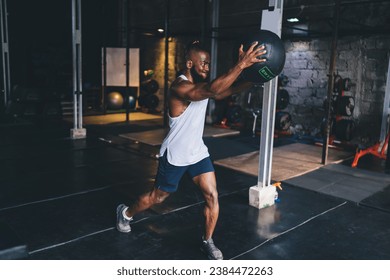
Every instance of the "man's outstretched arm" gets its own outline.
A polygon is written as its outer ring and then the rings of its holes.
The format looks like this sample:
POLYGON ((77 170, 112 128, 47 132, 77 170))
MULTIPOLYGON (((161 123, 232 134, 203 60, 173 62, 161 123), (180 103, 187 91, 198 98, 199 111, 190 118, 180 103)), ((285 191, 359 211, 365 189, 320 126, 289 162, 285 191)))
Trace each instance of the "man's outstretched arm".
POLYGON ((249 67, 256 63, 264 62, 266 60, 258 57, 266 53, 263 46, 255 48, 258 44, 258 42, 254 42, 246 52, 243 51, 243 45, 240 46, 238 62, 226 73, 218 77, 210 83, 202 83, 194 84, 188 81, 183 81, 173 85, 171 89, 173 93, 182 99, 192 101, 197 101, 209 98, 213 98, 217 100, 222 99, 237 91, 228 90, 233 84, 245 68, 249 67))

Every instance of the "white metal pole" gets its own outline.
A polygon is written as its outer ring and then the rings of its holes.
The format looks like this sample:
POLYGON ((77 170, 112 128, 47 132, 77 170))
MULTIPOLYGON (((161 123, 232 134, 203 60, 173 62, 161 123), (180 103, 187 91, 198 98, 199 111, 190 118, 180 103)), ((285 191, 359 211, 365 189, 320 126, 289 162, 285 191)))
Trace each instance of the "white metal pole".
POLYGON ((8 22, 7 1, 5 0, 0 0, 1 31, 2 49, 2 56, 3 72, 4 102, 4 106, 6 106, 8 101, 10 97, 11 84, 10 77, 10 67, 9 56, 8 33, 8 22))
POLYGON ((72 40, 73 48, 72 46, 73 62, 73 92, 74 96, 73 101, 74 128, 71 130, 71 136, 73 139, 86 138, 86 130, 82 126, 82 117, 83 119, 82 111, 83 107, 82 102, 82 64, 81 31, 81 0, 72 0, 72 40))
MULTIPOLYGON (((278 77, 275 78, 264 84, 263 95, 262 120, 259 155, 258 184, 250 188, 249 193, 249 204, 260 209, 274 204, 275 198, 277 194, 276 187, 271 185, 273 149, 274 131, 276 105, 277 85, 278 77)), ((262 11, 261 29, 270 31, 276 34, 280 37, 282 24, 283 0, 270 0, 269 5, 270 9, 262 11)))
POLYGON ((270 96, 270 123, 269 121, 270 127, 270 135, 268 139, 269 141, 269 148, 270 146, 268 158, 269 156, 269 165, 267 177, 267 186, 271 186, 272 167, 273 153, 274 135, 275 121, 276 105, 277 95, 277 91, 278 77, 275 78, 269 82, 270 90, 272 93, 270 96))
POLYGON ((78 95, 79 100, 78 105, 78 114, 79 112, 78 121, 78 129, 82 129, 83 117, 83 112, 82 91, 83 91, 82 84, 82 31, 81 10, 81 0, 77 0, 77 10, 76 31, 75 41, 74 44, 76 45, 77 49, 77 71, 78 95))
POLYGON ((72 44, 73 64, 72 62, 73 70, 73 120, 73 124, 74 130, 78 129, 78 108, 77 87, 78 87, 77 80, 77 75, 78 77, 77 70, 77 49, 75 41, 76 41, 77 33, 76 27, 77 23, 76 24, 77 18, 77 0, 72 0, 72 44))
POLYGON ((389 61, 386 85, 385 92, 382 120, 381 127, 380 140, 382 143, 385 139, 387 134, 388 124, 388 117, 390 113, 390 59, 389 61))

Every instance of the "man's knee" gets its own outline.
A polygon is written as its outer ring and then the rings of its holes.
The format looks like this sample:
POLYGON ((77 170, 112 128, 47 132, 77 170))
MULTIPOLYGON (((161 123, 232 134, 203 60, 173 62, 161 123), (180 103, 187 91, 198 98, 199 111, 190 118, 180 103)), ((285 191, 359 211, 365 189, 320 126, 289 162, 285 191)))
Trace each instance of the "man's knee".
POLYGON ((210 189, 205 193, 204 194, 206 201, 209 204, 217 204, 218 202, 218 193, 216 187, 210 189))

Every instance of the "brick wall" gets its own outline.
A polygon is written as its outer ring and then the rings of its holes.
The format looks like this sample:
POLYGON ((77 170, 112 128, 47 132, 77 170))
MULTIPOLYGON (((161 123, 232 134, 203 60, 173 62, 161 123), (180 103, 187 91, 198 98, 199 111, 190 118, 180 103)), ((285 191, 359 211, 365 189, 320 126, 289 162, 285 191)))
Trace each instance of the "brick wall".
MULTIPOLYGON (((342 78, 350 78, 352 82, 351 90, 344 93, 355 98, 355 108, 353 116, 356 123, 355 140, 359 141, 360 137, 369 137, 375 140, 379 138, 386 82, 387 69, 389 61, 390 36, 356 37, 341 38, 338 42, 336 65, 336 71, 342 78)), ((285 88, 290 94, 290 104, 287 109, 292 115, 294 124, 301 124, 307 132, 314 134, 319 131, 321 121, 324 115, 323 103, 327 95, 328 74, 331 51, 331 43, 329 38, 306 41, 285 41, 286 55, 286 62, 283 74, 289 77, 290 82, 285 88)))

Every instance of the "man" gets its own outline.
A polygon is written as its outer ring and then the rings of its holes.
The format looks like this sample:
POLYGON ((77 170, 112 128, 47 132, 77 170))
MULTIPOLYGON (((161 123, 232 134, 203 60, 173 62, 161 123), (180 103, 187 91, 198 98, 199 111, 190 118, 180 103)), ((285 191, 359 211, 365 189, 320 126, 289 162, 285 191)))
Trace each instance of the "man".
POLYGON ((219 213, 218 195, 214 170, 207 148, 202 139, 208 98, 219 100, 227 97, 248 87, 248 83, 235 87, 231 87, 243 70, 256 63, 266 61, 259 57, 266 53, 263 46, 258 46, 258 42, 254 42, 245 52, 242 44, 239 49, 238 61, 227 73, 218 77, 211 82, 207 82, 210 68, 210 54, 196 41, 187 47, 185 55, 186 65, 184 72, 172 83, 168 99, 169 111, 169 122, 170 130, 162 144, 159 156, 159 164, 154 189, 143 195, 132 205, 128 207, 122 204, 117 207, 117 229, 121 232, 131 232, 130 222, 135 214, 165 200, 169 195, 177 190, 180 179, 187 172, 191 177, 194 183, 200 188, 205 200, 204 214, 205 218, 205 230, 201 250, 211 259, 223 259, 223 254, 214 244, 212 237, 217 221, 219 213))

